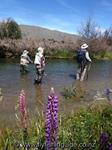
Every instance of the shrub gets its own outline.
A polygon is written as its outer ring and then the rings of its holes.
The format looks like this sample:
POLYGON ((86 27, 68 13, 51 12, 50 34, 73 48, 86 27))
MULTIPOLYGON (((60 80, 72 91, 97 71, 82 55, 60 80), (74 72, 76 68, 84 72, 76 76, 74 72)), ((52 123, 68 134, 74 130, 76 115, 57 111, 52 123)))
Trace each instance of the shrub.
POLYGON ((0 26, 0 38, 2 39, 6 38, 15 39, 20 39, 22 35, 21 36, 21 31, 18 24, 17 25, 16 21, 12 20, 14 19, 8 18, 7 20, 2 22, 0 26))

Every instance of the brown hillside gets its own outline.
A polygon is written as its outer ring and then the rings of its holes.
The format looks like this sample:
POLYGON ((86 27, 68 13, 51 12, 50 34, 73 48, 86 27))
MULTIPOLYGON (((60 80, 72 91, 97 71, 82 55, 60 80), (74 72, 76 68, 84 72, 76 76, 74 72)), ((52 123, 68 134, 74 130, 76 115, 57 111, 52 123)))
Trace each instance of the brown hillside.
POLYGON ((76 41, 78 37, 77 35, 71 34, 66 33, 58 31, 48 29, 37 26, 21 25, 20 26, 22 33, 22 37, 24 38, 39 39, 37 40, 46 39, 53 39, 57 41, 61 41, 70 42, 76 43, 76 41))

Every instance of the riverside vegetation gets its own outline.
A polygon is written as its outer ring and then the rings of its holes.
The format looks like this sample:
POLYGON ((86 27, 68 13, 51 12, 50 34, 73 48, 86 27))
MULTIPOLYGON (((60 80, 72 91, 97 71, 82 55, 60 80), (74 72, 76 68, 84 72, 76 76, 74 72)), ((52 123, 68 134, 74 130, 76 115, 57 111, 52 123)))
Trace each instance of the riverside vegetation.
POLYGON ((44 47, 45 47, 45 53, 46 57, 59 58, 73 58, 75 54, 75 50, 77 50, 85 41, 89 46, 89 50, 92 57, 96 59, 112 59, 112 28, 106 29, 103 33, 101 30, 92 20, 91 18, 88 18, 80 28, 79 27, 78 35, 75 41, 74 42, 69 40, 68 41, 64 41, 64 37, 59 41, 52 38, 51 39, 43 38, 41 39, 23 38, 23 34, 18 24, 13 19, 9 18, 6 20, 1 22, 0 27, 0 57, 10 57, 12 58, 20 56, 20 55, 24 49, 25 49, 29 50, 32 57, 34 57, 35 53, 35 51, 39 45, 39 44, 44 47))
POLYGON ((63 116, 59 111, 58 98, 55 94, 53 90, 50 93, 46 107, 46 113, 44 114, 40 114, 36 109, 32 118, 33 119, 29 119, 28 114, 28 108, 26 108, 26 99, 24 91, 22 90, 20 94, 19 102, 17 108, 16 106, 16 111, 15 115, 17 122, 17 123, 16 127, 12 129, 10 128, 6 128, 0 131, 0 149, 9 150, 13 150, 19 149, 23 150, 26 149, 30 149, 32 150, 38 148, 36 149, 43 150, 53 150, 57 149, 55 146, 57 145, 58 148, 59 149, 72 150, 77 149, 81 150, 82 149, 89 149, 100 150, 98 149, 105 150, 103 149, 111 150, 112 146, 112 106, 109 102, 104 100, 104 101, 100 100, 92 102, 90 105, 85 108, 82 108, 74 113, 73 113, 67 117, 63 116))

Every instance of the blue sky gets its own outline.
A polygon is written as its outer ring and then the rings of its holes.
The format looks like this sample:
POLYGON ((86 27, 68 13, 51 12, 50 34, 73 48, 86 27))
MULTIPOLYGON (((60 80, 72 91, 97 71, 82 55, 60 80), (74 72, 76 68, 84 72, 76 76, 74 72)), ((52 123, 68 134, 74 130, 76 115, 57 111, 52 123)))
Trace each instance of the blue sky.
POLYGON ((111 26, 112 24, 112 16, 111 18, 112 10, 112 0, 3 0, 0 4, 0 20, 10 17, 16 20, 19 24, 23 24, 39 26, 47 28, 66 32, 71 33, 77 33, 77 31, 80 27, 81 23, 83 23, 89 16, 93 19, 96 24, 100 26, 102 30, 111 26))

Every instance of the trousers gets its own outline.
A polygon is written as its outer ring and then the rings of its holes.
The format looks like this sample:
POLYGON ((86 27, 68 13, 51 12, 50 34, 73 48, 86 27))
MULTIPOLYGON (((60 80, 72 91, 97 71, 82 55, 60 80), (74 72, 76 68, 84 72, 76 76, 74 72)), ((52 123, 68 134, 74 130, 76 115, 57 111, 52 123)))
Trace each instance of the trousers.
POLYGON ((37 65, 36 67, 36 76, 35 83, 41 83, 42 81, 42 80, 44 73, 44 68, 37 68, 37 65))

